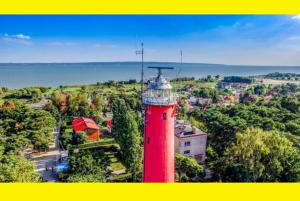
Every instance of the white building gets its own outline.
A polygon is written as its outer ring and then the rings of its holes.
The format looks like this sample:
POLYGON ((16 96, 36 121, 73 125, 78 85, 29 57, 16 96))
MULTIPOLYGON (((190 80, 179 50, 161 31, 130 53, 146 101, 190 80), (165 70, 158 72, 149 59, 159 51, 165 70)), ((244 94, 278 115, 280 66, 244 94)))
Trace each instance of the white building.
POLYGON ((201 105, 208 104, 206 105, 211 105, 213 102, 212 98, 199 98, 198 101, 199 104, 201 105))
POLYGON ((177 120, 175 126, 175 152, 178 153, 188 155, 194 158, 199 162, 204 162, 205 158, 207 139, 207 134, 194 126, 190 124, 188 124, 181 120, 177 120))
POLYGON ((189 99, 189 103, 192 105, 197 105, 198 103, 198 98, 193 96, 192 95, 189 99))

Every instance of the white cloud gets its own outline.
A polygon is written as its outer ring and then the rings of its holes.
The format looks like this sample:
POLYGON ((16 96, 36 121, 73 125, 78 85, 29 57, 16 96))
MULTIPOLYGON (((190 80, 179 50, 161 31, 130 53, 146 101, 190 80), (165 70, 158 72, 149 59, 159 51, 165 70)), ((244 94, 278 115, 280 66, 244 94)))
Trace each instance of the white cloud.
POLYGON ((94 48, 105 48, 103 49, 108 48, 118 48, 119 46, 115 44, 106 44, 96 43, 92 45, 94 48))
POLYGON ((31 37, 28 35, 22 34, 10 35, 6 33, 7 34, 0 35, 0 40, 3 39, 1 40, 7 43, 19 44, 24 45, 31 45, 33 44, 31 40, 31 37))
POLYGON ((300 40, 300 36, 293 36, 286 38, 289 40, 296 41, 300 40))
POLYGON ((291 17, 291 19, 296 20, 300 20, 300 15, 295 15, 291 17))
POLYGON ((78 44, 74 42, 57 41, 53 41, 51 42, 47 42, 44 44, 51 46, 74 46, 78 44))
POLYGON ((19 34, 14 35, 4 34, 4 38, 18 39, 21 40, 30 40, 31 38, 29 35, 19 34))
POLYGON ((16 35, 12 36, 16 38, 18 39, 29 40, 32 38, 30 36, 22 34, 18 34, 16 35))

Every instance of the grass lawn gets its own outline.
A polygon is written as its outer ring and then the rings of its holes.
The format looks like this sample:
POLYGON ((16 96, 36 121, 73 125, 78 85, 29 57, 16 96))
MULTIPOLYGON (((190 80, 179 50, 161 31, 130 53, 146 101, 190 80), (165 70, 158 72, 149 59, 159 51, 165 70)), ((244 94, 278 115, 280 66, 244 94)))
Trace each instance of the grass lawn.
POLYGON ((100 149, 102 148, 106 151, 103 153, 109 157, 110 161, 110 166, 113 172, 114 171, 121 170, 126 169, 126 168, 118 158, 117 156, 117 152, 106 148, 112 145, 117 145, 114 139, 115 138, 113 138, 109 136, 103 136, 101 139, 95 142, 89 142, 78 146, 77 148, 82 149, 96 149, 94 148, 100 149))
MULTIPOLYGON (((203 83, 203 85, 208 87, 215 87, 217 85, 218 82, 206 82, 206 83, 203 83)), ((202 83, 201 83, 202 84, 202 83)))
POLYGON ((55 88, 51 87, 51 88, 47 90, 44 94, 48 93, 46 94, 52 94, 55 90, 55 88))
POLYGON ((77 86, 68 86, 64 88, 63 91, 68 92, 79 92, 81 89, 81 87, 77 86))
POLYGON ((110 182, 128 182, 128 181, 127 179, 131 177, 131 174, 130 173, 126 173, 124 174, 114 175, 110 178, 109 179, 110 182))
POLYGON ((77 148, 82 149, 87 149, 98 148, 98 147, 100 148, 104 146, 117 145, 114 139, 115 138, 106 138, 104 137, 97 141, 92 142, 88 142, 84 144, 78 145, 77 148))
POLYGON ((200 82, 196 80, 192 81, 184 81, 172 82, 172 84, 175 90, 184 86, 189 85, 193 85, 199 88, 210 88, 216 86, 218 82, 200 82))
POLYGON ((107 152, 104 153, 110 158, 111 163, 110 164, 111 169, 112 167, 112 171, 114 171, 126 169, 124 165, 120 162, 118 158, 117 158, 115 153, 107 151, 107 152))
MULTIPOLYGON (((117 145, 114 138, 113 138, 109 136, 101 136, 103 137, 99 140, 95 142, 89 142, 78 146, 77 148, 82 149, 92 149, 97 148, 102 149, 100 148, 108 147, 112 145, 117 145)), ((114 171, 126 169, 125 167, 120 161, 117 156, 117 152, 110 150, 105 149, 105 153, 110 159, 110 165, 112 169, 112 171, 114 171)))
POLYGON ((115 143, 115 139, 113 137, 105 135, 102 135, 99 141, 105 143, 103 142, 110 143, 115 143))

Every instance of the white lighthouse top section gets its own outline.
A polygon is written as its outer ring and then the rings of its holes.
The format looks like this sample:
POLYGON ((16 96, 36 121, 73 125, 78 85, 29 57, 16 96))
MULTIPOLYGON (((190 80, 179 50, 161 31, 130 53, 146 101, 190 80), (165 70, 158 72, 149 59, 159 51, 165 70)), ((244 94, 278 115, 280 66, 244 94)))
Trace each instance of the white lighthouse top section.
POLYGON ((176 94, 172 92, 172 87, 169 81, 162 75, 161 71, 162 67, 157 67, 159 71, 158 70, 158 75, 154 80, 150 82, 147 89, 143 94, 143 104, 148 105, 173 105, 177 104, 177 96, 176 94))
POLYGON ((160 73, 155 79, 154 81, 150 82, 148 89, 159 90, 166 90, 170 89, 171 91, 172 87, 168 80, 162 75, 160 73))

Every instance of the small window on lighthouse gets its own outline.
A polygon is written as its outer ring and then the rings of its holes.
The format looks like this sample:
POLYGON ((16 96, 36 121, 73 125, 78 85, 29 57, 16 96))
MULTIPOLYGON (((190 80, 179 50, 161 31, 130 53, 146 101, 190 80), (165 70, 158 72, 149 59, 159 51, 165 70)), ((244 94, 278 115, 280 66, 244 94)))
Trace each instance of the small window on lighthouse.
POLYGON ((166 120, 167 118, 167 117, 166 113, 163 113, 163 120, 166 120))

